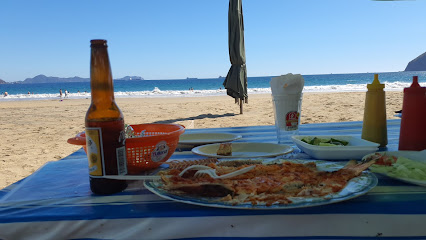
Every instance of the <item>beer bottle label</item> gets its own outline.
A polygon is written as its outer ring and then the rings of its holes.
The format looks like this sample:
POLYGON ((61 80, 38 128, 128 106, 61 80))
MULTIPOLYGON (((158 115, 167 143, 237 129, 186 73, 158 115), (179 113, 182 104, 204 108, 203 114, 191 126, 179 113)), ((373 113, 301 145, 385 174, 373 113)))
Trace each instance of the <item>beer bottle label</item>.
POLYGON ((89 165, 89 174, 92 176, 103 176, 104 170, 104 164, 102 144, 102 133, 101 128, 86 128, 86 147, 89 165))
MULTIPOLYGON (((116 151, 117 161, 117 165, 118 175, 123 175, 127 174, 127 167, 126 152, 126 148, 124 145, 123 147, 117 148, 116 151)), ((124 131, 123 132, 124 134, 124 131)))

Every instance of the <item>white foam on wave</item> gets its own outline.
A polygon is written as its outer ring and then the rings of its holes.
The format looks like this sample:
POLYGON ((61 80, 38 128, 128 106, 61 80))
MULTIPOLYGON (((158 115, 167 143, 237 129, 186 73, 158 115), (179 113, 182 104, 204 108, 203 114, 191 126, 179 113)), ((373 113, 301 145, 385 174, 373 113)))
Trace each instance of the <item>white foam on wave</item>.
MULTIPOLYGON (((219 96, 226 96, 226 89, 206 90, 162 90, 157 87, 150 91, 128 91, 124 92, 122 91, 115 92, 115 98, 141 98, 164 97, 196 97, 219 96)), ((302 92, 361 92, 366 91, 366 84, 344 84, 346 85, 305 86, 302 92)), ((5 97, 0 95, 0 101, 36 100, 61 100, 58 94, 11 94, 5 97)), ((385 85, 385 91, 401 91, 405 88, 410 86, 412 83, 404 82, 383 82, 385 85)), ((71 93, 64 99, 81 99, 90 98, 91 94, 89 93, 71 93)), ((271 93, 271 88, 248 88, 248 94, 258 94, 271 93)), ((420 83, 421 87, 426 87, 426 83, 420 83)))
POLYGON ((68 94, 67 97, 63 96, 62 98, 57 94, 10 94, 7 96, 0 96, 0 101, 9 101, 30 100, 51 100, 72 99, 79 99, 90 98, 91 94, 89 93, 71 93, 73 94, 68 94))
POLYGON ((137 97, 177 97, 182 96, 186 97, 193 96, 206 96, 221 95, 226 94, 226 90, 223 89, 213 90, 161 90, 155 86, 154 90, 150 91, 128 91, 124 92, 120 91, 114 93, 116 98, 137 97))
MULTIPOLYGON (((367 87, 366 84, 347 84, 343 85, 330 85, 320 86, 322 85, 316 86, 305 86, 303 91, 306 92, 363 92, 367 91, 367 87)), ((404 88, 410 87, 411 83, 405 82, 388 82, 384 81, 386 82, 381 82, 386 85, 385 86, 385 91, 403 91, 404 88)), ((421 87, 426 87, 426 83, 420 83, 421 87)))

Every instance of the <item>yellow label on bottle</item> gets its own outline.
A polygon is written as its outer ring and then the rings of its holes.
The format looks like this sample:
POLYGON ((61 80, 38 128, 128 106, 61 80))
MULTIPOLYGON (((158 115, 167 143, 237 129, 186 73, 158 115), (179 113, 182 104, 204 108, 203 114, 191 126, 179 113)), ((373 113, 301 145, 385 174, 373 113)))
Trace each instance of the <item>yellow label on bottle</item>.
POLYGON ((87 154, 89 166, 89 174, 92 176, 103 176, 103 161, 104 163, 103 156, 101 136, 102 132, 101 133, 101 128, 86 128, 86 144, 87 154))

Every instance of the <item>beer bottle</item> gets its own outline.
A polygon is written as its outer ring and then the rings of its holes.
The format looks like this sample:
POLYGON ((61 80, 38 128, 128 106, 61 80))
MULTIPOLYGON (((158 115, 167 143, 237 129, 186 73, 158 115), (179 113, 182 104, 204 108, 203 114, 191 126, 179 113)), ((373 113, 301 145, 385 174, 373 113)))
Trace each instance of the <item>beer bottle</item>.
POLYGON ((124 190, 128 186, 125 180, 114 180, 103 178, 106 175, 123 175, 127 173, 124 122, 123 115, 115 102, 114 98, 113 81, 107 49, 107 40, 91 40, 91 58, 90 67, 91 89, 91 104, 86 114, 85 121, 86 133, 86 146, 89 165, 89 174, 91 191, 96 194, 113 194, 124 190))

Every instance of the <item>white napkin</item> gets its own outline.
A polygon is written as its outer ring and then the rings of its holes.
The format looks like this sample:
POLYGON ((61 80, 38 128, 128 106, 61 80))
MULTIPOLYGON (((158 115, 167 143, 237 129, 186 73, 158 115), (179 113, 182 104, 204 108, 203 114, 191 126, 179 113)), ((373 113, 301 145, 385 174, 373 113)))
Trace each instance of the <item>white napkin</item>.
POLYGON ((301 74, 294 74, 289 73, 289 74, 276 77, 273 77, 270 82, 271 90, 273 95, 277 96, 281 95, 294 94, 301 93, 303 89, 304 85, 304 80, 301 74))

